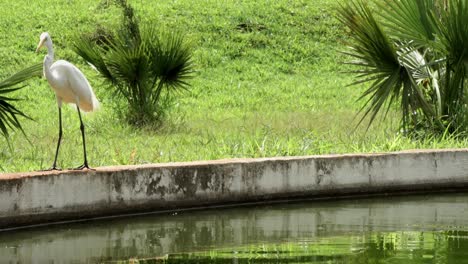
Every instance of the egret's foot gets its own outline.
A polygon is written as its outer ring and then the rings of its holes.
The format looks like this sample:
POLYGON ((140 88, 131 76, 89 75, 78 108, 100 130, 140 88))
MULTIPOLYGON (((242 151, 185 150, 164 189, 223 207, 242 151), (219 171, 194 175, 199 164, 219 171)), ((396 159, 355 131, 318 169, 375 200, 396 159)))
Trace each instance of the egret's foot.
POLYGON ((96 170, 91 168, 86 164, 84 164, 80 166, 75 168, 70 168, 70 170, 85 170, 83 169, 92 170, 96 170))
POLYGON ((61 171, 62 169, 56 166, 52 166, 51 168, 40 170, 41 171, 61 171))

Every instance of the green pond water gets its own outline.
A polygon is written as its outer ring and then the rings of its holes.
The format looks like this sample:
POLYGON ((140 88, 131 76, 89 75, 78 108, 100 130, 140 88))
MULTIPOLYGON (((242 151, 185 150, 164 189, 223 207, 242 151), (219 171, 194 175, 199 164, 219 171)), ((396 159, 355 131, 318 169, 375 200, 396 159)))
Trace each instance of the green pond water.
POLYGON ((468 263, 468 194, 434 194, 436 195, 313 202, 297 202, 241 208, 217 209, 139 216, 11 231, 0 232, 0 263, 468 263))

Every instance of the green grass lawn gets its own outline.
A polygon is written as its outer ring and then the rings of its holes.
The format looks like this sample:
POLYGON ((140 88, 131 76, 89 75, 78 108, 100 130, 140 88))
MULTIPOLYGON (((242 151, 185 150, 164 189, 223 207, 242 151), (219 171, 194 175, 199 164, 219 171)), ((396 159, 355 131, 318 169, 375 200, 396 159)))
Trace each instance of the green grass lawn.
MULTIPOLYGON (((193 48, 193 59, 196 71, 189 92, 180 93, 168 119, 161 128, 137 128, 127 125, 119 113, 118 106, 123 104, 112 97, 112 89, 80 58, 72 51, 72 40, 76 35, 95 30, 98 25, 115 28, 120 22, 120 10, 105 0, 45 0, 41 1, 6 1, 0 10, 0 77, 3 78, 18 70, 43 60, 45 50, 38 54, 34 52, 41 32, 47 31, 51 34, 57 59, 65 59, 77 65, 87 76, 101 104, 100 112, 84 115, 87 136, 88 158, 92 167, 121 164, 134 164, 231 158, 361 152, 378 152, 417 148, 442 148, 467 146, 467 141, 450 139, 413 141, 398 134, 398 113, 391 113, 386 119, 381 119, 366 132, 366 125, 355 128, 358 120, 356 116, 363 103, 356 101, 365 87, 347 86, 352 80, 352 76, 343 72, 350 69, 342 63, 348 59, 338 51, 345 49, 346 33, 333 14, 337 0, 275 0, 251 1, 229 0, 172 1, 130 0, 141 21, 184 32, 193 48)), ((24 99, 16 105, 35 120, 22 119, 27 138, 19 132, 12 133, 9 143, 1 137, 0 172, 28 171, 48 168, 52 164, 58 133, 58 113, 54 94, 44 79, 34 79, 14 96, 24 99)), ((64 135, 58 165, 65 168, 80 165, 82 161, 81 139, 77 113, 72 107, 64 107, 63 114, 64 135)))

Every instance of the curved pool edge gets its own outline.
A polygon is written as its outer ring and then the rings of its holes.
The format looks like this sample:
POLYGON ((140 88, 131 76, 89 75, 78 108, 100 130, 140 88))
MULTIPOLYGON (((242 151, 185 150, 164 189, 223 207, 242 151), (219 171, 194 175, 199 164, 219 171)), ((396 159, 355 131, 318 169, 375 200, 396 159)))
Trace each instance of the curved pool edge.
POLYGON ((61 171, 0 174, 0 229, 11 228, 39 224, 118 215, 217 206, 290 199, 322 199, 383 194, 434 192, 460 190, 468 189, 468 149, 447 149, 443 150, 423 150, 370 154, 356 154, 221 160, 193 162, 183 162, 127 166, 101 167, 88 171, 61 171))

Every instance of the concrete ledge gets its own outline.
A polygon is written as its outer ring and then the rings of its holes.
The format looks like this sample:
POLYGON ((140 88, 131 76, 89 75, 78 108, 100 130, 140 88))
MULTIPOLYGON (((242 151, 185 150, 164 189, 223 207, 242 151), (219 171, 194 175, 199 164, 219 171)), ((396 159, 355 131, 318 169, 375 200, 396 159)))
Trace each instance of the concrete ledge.
POLYGON ((255 159, 241 159, 131 166, 103 167, 89 171, 32 172, 0 175, 0 229, 42 223, 142 212, 221 205, 271 200, 301 198, 330 198, 355 195, 370 195, 401 192, 419 192, 444 191, 456 189, 468 189, 468 148, 455 150, 430 150, 361 155, 336 155, 255 159))

